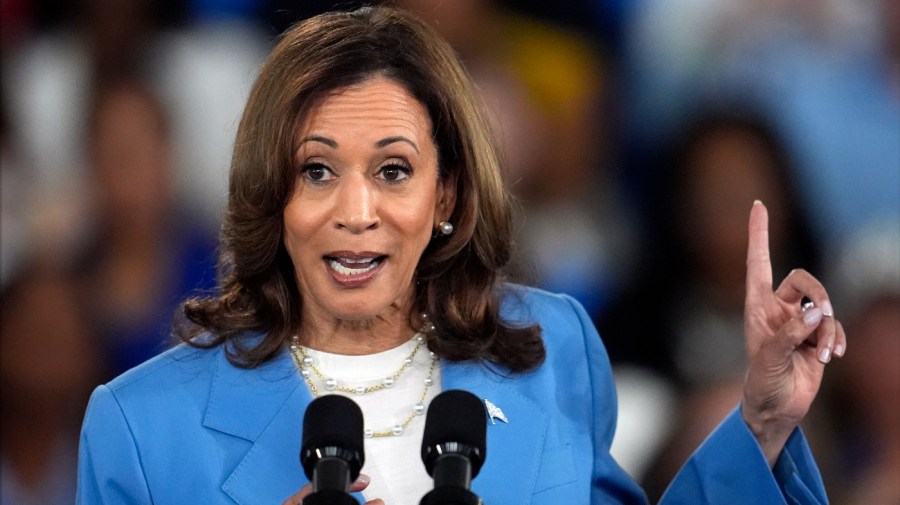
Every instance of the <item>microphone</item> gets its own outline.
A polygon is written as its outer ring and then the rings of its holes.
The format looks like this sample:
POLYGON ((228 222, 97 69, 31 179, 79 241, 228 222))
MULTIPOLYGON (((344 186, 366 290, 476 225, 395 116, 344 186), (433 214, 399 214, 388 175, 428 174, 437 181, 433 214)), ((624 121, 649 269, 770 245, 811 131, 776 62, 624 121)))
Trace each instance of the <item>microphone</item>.
POLYGON ((364 462, 363 429, 363 415, 356 403, 349 399, 338 395, 325 395, 312 401, 304 414, 302 442, 300 454, 300 461, 306 476, 313 483, 313 492, 303 500, 303 505, 360 505, 349 493, 350 485, 357 479, 364 462))
POLYGON ((421 498, 420 505, 482 505, 481 499, 469 490, 472 481, 477 475, 486 457, 486 431, 487 421, 484 406, 477 396, 463 390, 448 390, 437 395, 431 403, 428 409, 422 444, 421 456, 428 473, 434 480, 434 489, 421 498))

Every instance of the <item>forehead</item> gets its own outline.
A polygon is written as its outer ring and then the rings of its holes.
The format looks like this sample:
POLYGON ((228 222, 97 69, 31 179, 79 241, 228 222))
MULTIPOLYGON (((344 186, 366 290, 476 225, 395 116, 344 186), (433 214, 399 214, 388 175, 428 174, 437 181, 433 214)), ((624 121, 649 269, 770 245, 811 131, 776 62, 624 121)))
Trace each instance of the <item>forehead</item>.
POLYGON ((333 91, 311 109, 300 129, 301 136, 312 134, 328 134, 332 136, 362 135, 366 137, 382 136, 387 132, 396 135, 403 135, 421 140, 431 137, 432 129, 431 120, 425 106, 409 92, 405 86, 387 77, 377 76, 353 85, 333 91))

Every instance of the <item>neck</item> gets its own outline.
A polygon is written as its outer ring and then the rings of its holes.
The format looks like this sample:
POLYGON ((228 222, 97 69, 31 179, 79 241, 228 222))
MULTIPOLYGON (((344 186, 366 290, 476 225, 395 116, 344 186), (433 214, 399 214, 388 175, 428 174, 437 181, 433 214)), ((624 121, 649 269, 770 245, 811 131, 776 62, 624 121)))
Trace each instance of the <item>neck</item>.
POLYGON ((322 321, 306 316, 298 334, 301 344, 309 348, 330 353, 349 355, 361 355, 378 353, 394 348, 408 341, 417 330, 411 327, 408 317, 399 313, 386 317, 378 317, 362 320, 340 320, 322 321))

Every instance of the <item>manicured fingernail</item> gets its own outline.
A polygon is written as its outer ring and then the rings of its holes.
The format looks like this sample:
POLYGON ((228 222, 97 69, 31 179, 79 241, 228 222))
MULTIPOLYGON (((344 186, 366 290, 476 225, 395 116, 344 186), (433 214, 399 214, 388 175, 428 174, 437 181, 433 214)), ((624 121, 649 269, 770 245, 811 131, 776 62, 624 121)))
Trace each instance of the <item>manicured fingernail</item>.
POLYGON ((835 356, 842 357, 844 354, 844 350, 845 352, 844 346, 840 344, 837 344, 834 349, 833 355, 834 354, 835 356))
POLYGON ((756 199, 755 201, 754 199, 753 205, 758 205, 762 204, 762 201, 758 199, 756 199))
POLYGON ((826 364, 830 361, 831 357, 831 349, 827 347, 821 351, 821 352, 819 356, 819 361, 824 364, 826 364))
POLYGON ((362 484, 369 484, 370 480, 369 476, 365 474, 359 474, 358 478, 357 479, 357 483, 362 484))
POLYGON ((834 315, 833 309, 832 306, 829 301, 826 300, 823 304, 822 307, 823 312, 824 316, 829 317, 833 317, 834 315))
POLYGON ((817 307, 813 307, 803 312, 803 320, 806 325, 810 326, 814 326, 818 324, 821 320, 823 316, 823 310, 817 307))

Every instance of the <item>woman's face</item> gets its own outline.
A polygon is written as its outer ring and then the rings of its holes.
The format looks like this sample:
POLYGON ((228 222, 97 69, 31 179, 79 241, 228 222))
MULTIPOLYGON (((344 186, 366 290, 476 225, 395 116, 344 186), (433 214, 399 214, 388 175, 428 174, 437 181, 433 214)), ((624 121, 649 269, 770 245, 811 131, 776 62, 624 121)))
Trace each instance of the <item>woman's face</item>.
POLYGON ((303 304, 304 316, 356 321, 371 319, 392 312, 406 316, 411 306, 416 267, 437 223, 450 217, 455 199, 453 185, 439 182, 437 150, 431 136, 431 122, 425 107, 401 85, 385 77, 374 77, 357 85, 338 90, 313 109, 299 132, 295 156, 296 178, 293 193, 284 210, 285 245, 293 264, 303 304))

